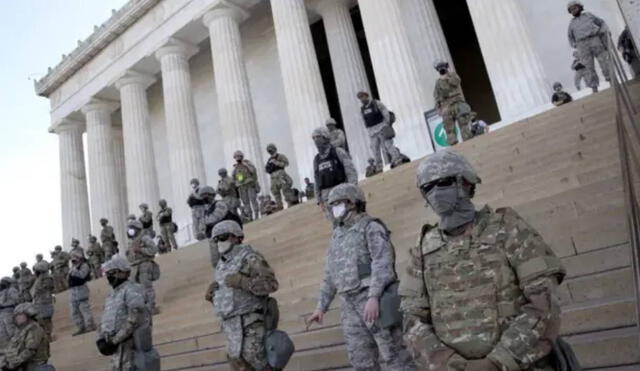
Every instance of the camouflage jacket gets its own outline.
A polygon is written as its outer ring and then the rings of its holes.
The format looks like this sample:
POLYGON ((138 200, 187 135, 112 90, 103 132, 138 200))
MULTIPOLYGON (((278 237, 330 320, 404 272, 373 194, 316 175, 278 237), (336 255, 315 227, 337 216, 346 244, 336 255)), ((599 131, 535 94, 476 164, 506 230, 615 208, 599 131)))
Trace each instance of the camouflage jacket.
POLYGON ((152 238, 148 235, 139 232, 139 235, 128 241, 129 245, 126 254, 127 258, 131 265, 139 265, 140 263, 153 260, 158 252, 158 249, 152 238))
POLYGON ((118 344, 128 339, 137 328, 150 321, 150 317, 149 313, 146 309, 143 289, 141 285, 130 281, 126 281, 114 289, 106 298, 98 336, 103 339, 112 341, 114 344, 118 344))
POLYGON ((36 321, 32 320, 22 327, 17 329, 4 350, 5 361, 8 367, 13 370, 30 370, 32 366, 42 365, 46 363, 49 357, 49 342, 45 332, 36 321))
POLYGON ((250 161, 245 159, 240 163, 234 163, 234 168, 232 173, 232 177, 238 187, 243 186, 254 185, 258 184, 257 176, 257 172, 255 167, 250 161))
POLYGON ((395 252, 389 236, 390 233, 382 222, 365 214, 359 214, 355 221, 346 226, 339 226, 334 229, 331 244, 327 254, 324 278, 320 291, 317 309, 323 312, 327 311, 336 294, 347 295, 355 294, 364 289, 368 289, 368 297, 374 297, 379 298, 386 287, 397 280, 395 269, 395 252))
POLYGON ((218 183, 218 187, 217 191, 222 198, 232 197, 233 198, 238 198, 238 191, 235 183, 233 179, 227 176, 228 177, 221 178, 218 183))
POLYGON ((68 268, 71 257, 68 252, 62 251, 54 255, 52 255, 53 260, 52 261, 52 271, 61 271, 65 268, 68 268))
POLYGON ((169 224, 173 223, 172 214, 173 213, 171 208, 169 207, 165 207, 164 209, 160 209, 157 214, 158 223, 162 226, 162 225, 169 224))
POLYGON ((35 281, 35 276, 28 267, 23 269, 21 269, 19 279, 19 286, 21 291, 28 291, 32 286, 35 281))
POLYGON ((44 305, 53 304, 53 299, 54 285, 53 278, 47 273, 41 273, 37 278, 32 288, 31 293, 33 300, 33 305, 44 305))
POLYGON ((93 264, 99 264, 97 265, 104 263, 105 259, 105 254, 104 250, 101 245, 97 242, 90 244, 87 248, 87 254, 89 261, 93 264))
POLYGON ((13 310, 16 305, 19 304, 20 296, 19 291, 15 287, 11 286, 1 291, 0 292, 0 312, 8 312, 13 313, 13 310))
POLYGON ((464 101, 460 78, 454 71, 449 71, 446 75, 440 76, 436 82, 434 92, 434 98, 436 102, 436 108, 440 108, 445 105, 460 101, 464 101))
POLYGON ((576 48, 578 42, 608 32, 608 28, 604 20, 588 12, 584 12, 579 16, 573 18, 570 22, 568 30, 568 37, 570 45, 574 48, 576 48))
POLYGON ((334 147, 341 148, 345 150, 346 150, 346 138, 344 132, 340 129, 336 128, 335 130, 329 131, 330 139, 331 143, 334 147))
POLYGON ((547 355, 559 330, 559 305, 555 296, 557 286, 564 276, 564 268, 540 235, 511 208, 505 208, 494 211, 486 207, 477 213, 475 224, 470 233, 455 237, 447 237, 440 229, 428 225, 424 227, 418 245, 411 249, 411 262, 402 279, 399 291, 402 297, 401 307, 405 315, 405 337, 410 348, 414 348, 414 358, 421 367, 434 369, 457 362, 465 363, 467 359, 475 359, 487 357, 509 371, 535 369, 535 363, 547 355))
POLYGON ((100 241, 104 244, 113 243, 114 240, 115 242, 115 236, 114 232, 113 227, 107 225, 102 228, 100 235, 100 241))
POLYGON ((313 199, 315 196, 315 187, 314 183, 310 183, 306 185, 305 190, 305 196, 306 196, 308 200, 313 199))
POLYGON ((248 245, 236 245, 225 254, 221 255, 217 263, 214 280, 219 284, 214 296, 214 304, 217 315, 225 320, 235 316, 251 313, 262 310, 265 297, 274 292, 278 289, 278 282, 273 271, 263 256, 248 245), (242 287, 238 288, 229 287, 225 283, 225 278, 233 274, 239 274, 243 276, 242 287))
POLYGON ((81 285, 73 287, 70 287, 71 293, 71 301, 74 302, 88 300, 89 298, 89 288, 86 282, 90 279, 91 273, 90 267, 86 261, 84 261, 77 265, 73 264, 69 272, 69 276, 84 280, 85 280, 85 283, 81 285))
POLYGON ((281 173, 285 172, 285 168, 289 166, 289 161, 287 157, 283 154, 277 153, 276 154, 272 156, 267 160, 267 164, 271 163, 272 164, 278 168, 278 170, 274 171, 270 174, 271 178, 273 178, 278 177, 281 173))

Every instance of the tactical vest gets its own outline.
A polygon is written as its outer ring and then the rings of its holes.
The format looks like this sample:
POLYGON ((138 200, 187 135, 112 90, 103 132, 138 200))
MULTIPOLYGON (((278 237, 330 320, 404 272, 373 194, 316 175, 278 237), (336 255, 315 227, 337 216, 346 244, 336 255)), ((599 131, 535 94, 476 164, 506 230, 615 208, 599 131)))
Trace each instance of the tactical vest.
POLYGON ((35 345, 35 350, 32 356, 22 364, 20 365, 19 370, 32 370, 37 369, 38 366, 46 363, 50 356, 49 342, 48 337, 38 323, 33 321, 24 326, 23 328, 17 328, 14 335, 4 350, 8 358, 15 359, 19 357, 28 347, 32 350, 35 345), (30 344, 36 337, 41 339, 38 344, 30 344), (40 335, 34 336, 34 332, 40 335))
POLYGON ((369 104, 361 106, 361 112, 366 127, 372 127, 383 122, 384 121, 384 117, 378 106, 376 101, 372 99, 369 104))
POLYGON ((141 252, 136 252, 137 248, 144 249, 146 246, 143 240, 144 235, 145 234, 141 233, 133 239, 129 239, 129 244, 127 252, 127 257, 129 261, 132 265, 138 265, 141 263, 148 261, 153 261, 153 257, 149 257, 141 252))
POLYGON ((131 281, 126 281, 114 289, 108 296, 106 300, 104 311, 102 315, 100 328, 101 333, 113 336, 126 324, 128 317, 128 311, 126 303, 127 295, 130 295, 130 291, 137 289, 131 281))
POLYGON ((331 147, 327 156, 322 158, 320 154, 316 154, 314 161, 314 171, 319 190, 329 189, 346 182, 346 175, 344 167, 338 156, 335 148, 331 147))
MULTIPOLYGON (((172 213, 167 213, 169 214, 162 214, 159 219, 159 223, 162 225, 164 224, 168 224, 173 222, 172 217, 172 213)), ((163 212, 163 210, 160 211, 163 212)))
MULTIPOLYGON (((447 240, 439 229, 433 228, 424 233, 420 243, 424 267, 423 280, 429 294, 432 320, 435 332, 440 340, 467 359, 476 359, 485 357, 495 346, 509 322, 519 311, 520 304, 526 302, 515 274, 503 249, 503 241, 497 239, 497 233, 483 232, 478 235, 464 236, 447 240)), ((502 218, 494 213, 486 218, 502 218)), ((500 225, 500 221, 493 221, 489 224, 500 225)))
POLYGON ((243 271, 244 259, 255 251, 248 245, 238 245, 233 247, 232 251, 226 254, 230 259, 226 261, 221 257, 216 266, 215 279, 219 285, 219 289, 215 291, 214 306, 217 313, 222 319, 226 319, 236 316, 250 313, 262 310, 262 306, 265 298, 257 296, 245 290, 230 288, 224 284, 224 280, 228 275, 238 273, 248 273, 243 271))
POLYGON ((235 180, 238 185, 244 185, 249 184, 253 182, 253 175, 251 171, 249 166, 244 163, 244 160, 241 164, 236 163, 234 166, 234 170, 233 175, 235 180))
POLYGON ((144 229, 147 229, 152 228, 153 224, 153 218, 151 215, 151 213, 146 213, 140 218, 140 222, 141 222, 144 229))

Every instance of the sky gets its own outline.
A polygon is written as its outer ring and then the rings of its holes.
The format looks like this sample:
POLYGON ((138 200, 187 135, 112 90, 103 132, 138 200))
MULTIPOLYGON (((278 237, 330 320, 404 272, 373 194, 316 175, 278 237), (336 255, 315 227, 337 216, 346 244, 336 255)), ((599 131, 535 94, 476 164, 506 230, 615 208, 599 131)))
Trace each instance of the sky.
POLYGON ((78 39, 84 39, 90 35, 94 25, 100 25, 109 18, 112 9, 119 9, 127 0, 0 0, 0 45, 4 46, 0 60, 0 157, 0 228, 2 241, 0 247, 0 277, 12 275, 11 268, 24 260, 32 267, 37 253, 42 253, 47 260, 54 245, 62 244, 61 215, 59 176, 58 137, 47 132, 50 123, 48 99, 35 95, 32 79, 44 76, 49 66, 54 67, 61 59, 61 54, 68 54, 76 47, 78 39))

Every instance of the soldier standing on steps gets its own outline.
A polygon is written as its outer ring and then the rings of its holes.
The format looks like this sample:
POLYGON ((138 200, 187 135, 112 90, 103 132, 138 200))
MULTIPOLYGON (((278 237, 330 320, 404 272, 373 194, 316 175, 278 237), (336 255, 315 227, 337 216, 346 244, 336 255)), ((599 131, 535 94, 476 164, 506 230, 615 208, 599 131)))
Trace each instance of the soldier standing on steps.
POLYGON ((307 202, 315 198, 315 187, 314 183, 311 182, 309 178, 305 177, 304 179, 305 187, 305 191, 304 189, 305 197, 307 198, 307 202))
POLYGON ((557 107, 571 102, 574 100, 570 94, 563 90, 563 85, 559 82, 555 82, 553 85, 554 92, 551 99, 552 103, 557 107))
POLYGON ((347 151, 347 145, 345 133, 341 129, 337 128, 337 121, 333 118, 327 119, 325 124, 328 130, 331 137, 331 143, 334 147, 338 148, 342 148, 343 150, 347 151))
POLYGON ((455 152, 441 151, 431 155, 420 164, 417 173, 417 185, 423 197, 440 219, 438 225, 425 225, 422 229, 418 245, 410 250, 411 259, 400 285, 404 318, 405 339, 420 369, 479 371, 524 370, 529 371, 554 370, 549 362, 549 354, 560 329, 560 309, 557 297, 557 287, 565 275, 564 267, 539 234, 511 208, 492 209, 487 206, 477 211, 471 200, 481 180, 465 158, 455 152))
POLYGON ((159 206, 160 208, 157 215, 161 233, 162 241, 168 245, 168 250, 177 250, 178 246, 175 237, 175 226, 172 217, 172 209, 167 206, 167 201, 162 198, 159 202, 159 206))
POLYGON ((5 370, 30 370, 50 369, 46 365, 50 355, 49 342, 49 338, 36 320, 37 312, 36 308, 30 303, 22 303, 15 308, 12 312, 13 316, 12 321, 15 321, 16 327, 16 331, 0 357, 0 369, 5 370))
POLYGON ((288 201, 291 197, 293 181, 284 169, 290 164, 288 158, 284 155, 277 152, 277 147, 273 144, 268 144, 266 149, 270 156, 265 166, 265 170, 271 177, 271 193, 272 193, 276 203, 276 211, 281 211, 284 207, 282 199, 284 197, 288 201))
POLYGON ((54 289, 54 284, 53 279, 49 273, 49 264, 45 261, 40 261, 33 266, 36 279, 32 289, 33 303, 38 312, 36 318, 51 340, 52 334, 52 319, 54 312, 54 301, 53 297, 54 289))
POLYGON ((368 165, 366 168, 365 177, 369 178, 378 174, 382 172, 378 170, 378 169, 375 163, 375 159, 369 157, 368 161, 368 165))
POLYGON ((264 306, 268 295, 278 290, 278 282, 273 271, 263 256, 250 246, 243 243, 244 234, 239 224, 233 221, 223 221, 214 227, 212 237, 220 256, 215 271, 215 278, 207 293, 206 299, 213 302, 216 313, 221 322, 223 330, 227 338, 227 356, 233 370, 263 370, 268 369, 264 346, 265 330, 264 306))
POLYGON ((153 238, 154 238, 156 234, 153 228, 153 215, 149 208, 148 204, 143 203, 139 205, 141 213, 139 220, 142 224, 143 228, 143 233, 153 238))
POLYGON ((159 279, 160 272, 158 264, 154 261, 155 255, 159 252, 152 238, 147 234, 143 233, 143 227, 141 221, 134 221, 129 223, 127 233, 129 240, 129 246, 126 254, 133 270, 133 275, 132 280, 137 283, 141 284, 144 290, 145 299, 148 309, 151 314, 157 314, 158 310, 156 306, 156 294, 153 286, 153 282, 159 279))
POLYGON ((388 135, 391 128, 392 122, 391 114, 382 102, 371 98, 368 92, 361 91, 357 93, 357 97, 362 104, 361 108, 361 112, 370 140, 370 148, 375 159, 377 168, 381 173, 383 169, 382 151, 389 161, 393 167, 400 164, 402 160, 399 149, 395 147, 393 138, 388 135))
POLYGON ((13 286, 14 282, 12 278, 8 277, 3 277, 0 281, 0 350, 6 346, 15 331, 15 325, 13 319, 13 311, 15 306, 19 304, 19 291, 13 286))
POLYGON ((76 251, 77 251, 81 252, 84 257, 84 248, 80 245, 80 241, 77 239, 72 237, 71 244, 70 254, 72 254, 76 251))
POLYGON ((248 160, 244 158, 243 152, 239 150, 235 152, 233 157, 236 162, 233 170, 232 175, 239 193, 243 208, 243 217, 250 221, 251 220, 257 220, 259 217, 259 205, 257 199, 257 195, 260 191, 260 187, 255 166, 248 160))
POLYGON ((102 277, 101 266, 105 261, 105 255, 104 251, 102 247, 98 242, 96 236, 90 235, 89 238, 89 244, 87 250, 88 262, 90 266, 92 274, 92 277, 96 279, 102 277))
POLYGON ((440 75, 436 83, 434 91, 434 96, 436 103, 436 107, 443 119, 445 130, 447 134, 447 141, 450 146, 456 145, 458 142, 456 128, 456 120, 460 129, 463 140, 468 140, 473 138, 469 127, 471 108, 465 101, 461 85, 461 80, 457 73, 449 69, 449 63, 443 60, 434 62, 434 67, 440 75))
POLYGON ((197 240, 201 240, 205 238, 205 236, 199 234, 199 232, 202 228, 201 224, 204 213, 204 202, 199 194, 200 190, 200 183, 198 179, 194 178, 190 182, 192 189, 192 191, 187 199, 187 203, 192 211, 192 224, 193 232, 197 240))
POLYGON ((18 286, 20 293, 20 302, 32 302, 32 297, 30 291, 35 281, 35 277, 31 271, 28 267, 26 262, 22 262, 20 265, 20 272, 19 277, 18 286))
POLYGON ((231 177, 228 176, 228 172, 226 168, 222 168, 217 172, 220 177, 218 184, 218 188, 217 191, 220 195, 229 208, 234 214, 238 215, 238 210, 240 207, 240 202, 238 190, 234 181, 231 177))
POLYGON ((68 279, 71 292, 70 299, 71 299, 72 317, 73 321, 77 327, 77 331, 72 335, 75 336, 96 330, 89 300, 90 292, 87 282, 91 279, 91 269, 84 256, 78 249, 72 253, 71 257, 72 265, 70 270, 68 279))
POLYGON ((387 290, 396 290, 393 294, 397 295, 397 278, 395 267, 395 252, 390 240, 390 232, 381 220, 370 217, 366 212, 366 202, 364 194, 357 185, 343 184, 334 187, 329 196, 329 203, 334 217, 338 224, 334 229, 330 247, 327 253, 325 273, 316 310, 307 321, 308 326, 314 322, 321 322, 336 294, 342 299, 341 320, 350 362, 355 370, 380 370, 379 354, 391 370, 415 370, 415 366, 402 340, 401 320, 383 324, 380 320, 380 299, 387 290))
POLYGON ((102 228, 100 235, 100 240, 101 240, 105 255, 105 259, 106 261, 110 260, 113 255, 117 254, 117 250, 115 236, 113 228, 108 224, 108 220, 105 218, 101 218, 100 221, 102 228))
POLYGON ((52 254, 52 271, 55 287, 56 293, 62 292, 68 288, 68 284, 67 277, 69 273, 69 261, 71 260, 71 256, 67 252, 63 251, 61 245, 56 245, 52 254))

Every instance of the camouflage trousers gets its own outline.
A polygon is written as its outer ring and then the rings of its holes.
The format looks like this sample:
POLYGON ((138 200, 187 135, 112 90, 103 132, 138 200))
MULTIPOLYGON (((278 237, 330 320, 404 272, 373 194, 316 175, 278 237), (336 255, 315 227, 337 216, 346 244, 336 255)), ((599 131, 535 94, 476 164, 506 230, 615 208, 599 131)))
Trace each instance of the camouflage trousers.
POLYGON ((383 160, 382 156, 384 152, 385 158, 390 159, 391 164, 397 164, 400 160, 400 153, 394 144, 394 140, 386 138, 381 126, 387 125, 383 123, 372 127, 368 128, 370 148, 375 160, 376 168, 381 172, 383 168, 383 160))
POLYGON ((235 214, 238 215, 238 210, 241 206, 239 198, 231 196, 224 196, 226 197, 222 197, 222 201, 226 203, 230 211, 235 214))
POLYGON ((236 316, 222 321, 222 327, 227 339, 227 357, 232 369, 236 371, 245 371, 264 370, 267 366, 266 355, 264 345, 264 340, 265 332, 263 319, 261 314, 252 313, 246 315, 236 316))
MULTIPOLYGON (((590 84, 590 76, 591 78, 589 71, 585 68, 578 70, 575 71, 574 78, 574 83, 577 90, 581 90, 582 88, 582 81, 584 81, 586 87, 591 87, 590 84)), ((596 73, 595 78, 596 80, 595 85, 598 86, 599 84, 599 79, 596 73)))
POLYGON ((177 250, 178 246, 175 237, 173 223, 166 223, 161 225, 160 226, 160 230, 162 238, 166 245, 167 245, 171 248, 169 249, 177 250))
POLYGON ((53 302, 49 304, 34 304, 38 310, 38 314, 36 317, 37 321, 45 331, 50 338, 51 336, 53 327, 52 323, 52 319, 54 312, 54 306, 53 302))
POLYGON ((599 80, 595 65, 595 59, 597 59, 604 76, 607 81, 610 81, 610 77, 609 54, 599 35, 584 40, 578 41, 576 47, 580 61, 586 68, 587 72, 586 85, 592 88, 597 88, 599 80))
POLYGON ((292 188, 293 182, 290 176, 283 170, 279 170, 271 174, 271 193, 272 193, 277 206, 277 210, 282 210, 284 207, 282 199, 283 195, 286 200, 290 200, 292 196, 292 188))
POLYGON ((197 239, 201 240, 205 238, 204 236, 199 236, 202 230, 204 230, 207 228, 203 225, 203 221, 205 209, 205 205, 200 205, 191 207, 192 213, 192 227, 194 235, 197 239))
POLYGON ((85 300, 71 301, 71 313, 72 319, 77 328, 81 330, 85 330, 89 328, 95 328, 95 325, 89 301, 88 299, 85 300))
POLYGON ((69 267, 64 267, 62 268, 56 268, 53 272, 52 276, 54 283, 54 291, 57 293, 64 291, 68 289, 68 283, 67 278, 69 271, 69 267))
POLYGON ((152 277, 153 273, 153 262, 149 261, 145 261, 133 267, 132 266, 134 282, 138 283, 142 285, 144 290, 145 300, 149 311, 152 315, 155 311, 156 305, 156 294, 153 285, 152 277))
POLYGON ((102 272, 101 267, 102 263, 97 259, 90 259, 89 261, 89 265, 91 269, 91 272, 93 279, 97 279, 101 277, 102 277, 102 272))
POLYGON ((8 309, 0 310, 0 349, 2 349, 6 346, 13 335, 16 329, 13 317, 13 308, 8 309))
POLYGON ((456 130, 456 120, 460 129, 462 137, 464 141, 471 139, 473 136, 470 129, 470 120, 471 108, 465 101, 456 101, 443 105, 441 112, 444 128, 447 134, 447 141, 450 146, 456 145, 458 142, 456 130))
POLYGON ((250 219, 255 220, 259 218, 259 205, 257 199, 257 195, 256 188, 254 184, 247 185, 238 186, 238 191, 240 198, 242 202, 243 214, 246 218, 250 219))
POLYGON ((364 308, 368 298, 368 290, 365 289, 354 295, 342 295, 341 322, 350 362, 355 370, 382 370, 379 360, 380 354, 388 369, 396 371, 416 370, 416 366, 403 342, 402 329, 398 327, 385 329, 381 328, 374 323, 366 323, 364 319, 364 308))
POLYGON ((111 362, 111 371, 143 371, 141 370, 136 370, 134 362, 135 350, 133 336, 127 340, 119 344, 117 351, 112 355, 111 362))
POLYGON ((107 261, 111 259, 115 252, 115 244, 111 241, 106 241, 108 242, 103 242, 103 247, 105 254, 105 261, 107 261))

